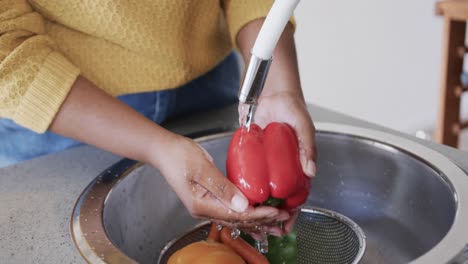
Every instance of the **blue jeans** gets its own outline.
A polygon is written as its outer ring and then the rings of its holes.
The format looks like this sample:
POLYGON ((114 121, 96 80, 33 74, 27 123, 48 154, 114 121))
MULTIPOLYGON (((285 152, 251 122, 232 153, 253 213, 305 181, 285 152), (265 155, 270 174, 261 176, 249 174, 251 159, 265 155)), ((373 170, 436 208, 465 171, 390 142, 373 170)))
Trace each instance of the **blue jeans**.
MULTIPOLYGON (((237 90, 239 86, 240 76, 238 59, 235 53, 231 53, 218 65, 214 69, 202 76, 178 88, 164 91, 122 95, 117 98, 159 125, 169 119, 189 113, 205 111, 221 107, 225 105, 233 103, 237 101, 237 90)), ((82 144, 77 141, 63 137, 51 132, 47 132, 43 134, 38 134, 20 126, 8 119, 0 118, 0 168, 40 156, 64 150, 82 144)))

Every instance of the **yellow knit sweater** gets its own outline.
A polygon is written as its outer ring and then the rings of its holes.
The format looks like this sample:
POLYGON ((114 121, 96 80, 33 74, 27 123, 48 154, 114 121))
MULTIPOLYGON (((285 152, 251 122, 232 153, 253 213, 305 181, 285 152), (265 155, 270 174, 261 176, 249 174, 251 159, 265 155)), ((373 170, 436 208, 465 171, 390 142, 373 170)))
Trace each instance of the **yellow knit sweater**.
POLYGON ((0 0, 0 117, 9 118, 21 125, 38 132, 46 131, 67 95, 76 78, 80 74, 91 80, 100 88, 113 95, 175 88, 194 79, 210 70, 230 52, 238 31, 247 23, 257 18, 266 16, 274 0, 28 0, 0 0))

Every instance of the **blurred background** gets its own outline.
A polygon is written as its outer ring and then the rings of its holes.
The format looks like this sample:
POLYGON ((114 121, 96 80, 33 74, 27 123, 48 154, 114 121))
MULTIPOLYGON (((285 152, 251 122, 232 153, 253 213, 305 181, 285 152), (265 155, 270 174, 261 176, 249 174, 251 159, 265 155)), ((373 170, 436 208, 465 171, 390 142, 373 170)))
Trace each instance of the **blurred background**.
MULTIPOLYGON (((439 94, 443 40, 443 18, 435 14, 435 0, 393 0, 389 1, 359 0, 350 1, 344 0, 305 0, 300 2, 295 14, 298 26, 296 36, 300 68, 303 87, 307 101, 318 105, 413 135, 425 133, 431 137, 436 125, 440 94, 439 94)), ((468 151, 468 130, 461 135, 460 148, 468 151)), ((464 101, 461 112, 462 118, 468 119, 468 101, 464 101)))

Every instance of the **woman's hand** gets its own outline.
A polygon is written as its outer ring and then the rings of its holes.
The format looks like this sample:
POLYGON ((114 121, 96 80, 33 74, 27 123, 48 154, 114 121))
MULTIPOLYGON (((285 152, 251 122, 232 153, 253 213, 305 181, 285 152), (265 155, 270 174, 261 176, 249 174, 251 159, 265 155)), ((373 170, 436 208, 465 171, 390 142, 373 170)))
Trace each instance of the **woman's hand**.
POLYGON ((177 136, 164 151, 164 155, 158 155, 160 159, 152 162, 155 167, 159 168, 169 184, 179 197, 185 206, 193 217, 209 219, 217 223, 232 227, 235 226, 246 230, 250 230, 260 225, 270 224, 285 220, 289 218, 289 214, 285 212, 272 207, 263 206, 254 208, 248 205, 248 200, 235 185, 228 180, 214 165, 211 157, 200 145, 189 139, 181 136, 177 136))
MULTIPOLYGON (((307 176, 311 177, 315 175, 316 168, 315 163, 316 158, 315 137, 315 129, 307 108, 303 95, 300 82, 296 52, 294 40, 294 29, 292 24, 288 24, 285 29, 276 47, 273 55, 273 59, 265 85, 259 101, 254 120, 258 124, 263 127, 272 122, 284 122, 289 124, 295 129, 299 142, 301 164, 304 172, 307 176)), ((239 33, 237 37, 237 41, 246 65, 250 57, 250 51, 264 20, 259 19, 247 24, 239 33)), ((296 210, 284 224, 282 229, 275 226, 269 228, 269 232, 273 234, 279 235, 290 232, 300 210, 296 210)))
POLYGON ((254 122, 263 127, 272 122, 283 122, 290 125, 294 128, 297 135, 299 145, 301 165, 305 174, 310 177, 315 176, 316 170, 315 162, 316 158, 315 137, 315 128, 307 109, 307 106, 302 97, 293 93, 283 92, 261 97, 254 117, 254 122))
MULTIPOLYGON (((272 122, 282 122, 287 123, 295 129, 299 145, 301 163, 304 173, 309 177, 315 176, 316 171, 316 167, 315 163, 316 159, 315 134, 315 128, 311 118, 307 110, 306 104, 302 96, 291 93, 284 92, 261 97, 254 117, 254 122, 263 127, 272 122)), ((283 225, 283 229, 273 226, 268 229, 270 233, 280 235, 291 232, 300 210, 295 210, 292 215, 283 225)))

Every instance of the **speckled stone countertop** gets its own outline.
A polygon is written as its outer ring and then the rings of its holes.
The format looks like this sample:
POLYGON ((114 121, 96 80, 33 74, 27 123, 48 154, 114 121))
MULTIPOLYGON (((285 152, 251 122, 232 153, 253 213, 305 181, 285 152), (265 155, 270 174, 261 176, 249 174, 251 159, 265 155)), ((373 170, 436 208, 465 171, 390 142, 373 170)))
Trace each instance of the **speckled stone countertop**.
MULTIPOLYGON (((101 172, 121 158, 89 146, 82 146, 70 150, 42 157, 16 165, 0 169, 0 263, 84 263, 83 259, 78 252, 73 243, 70 233, 70 217, 76 200, 87 184, 101 172)), ((421 142, 445 155, 468 173, 468 153, 461 152, 451 148, 420 140, 412 136, 403 134, 318 107, 311 106, 310 110, 316 122, 330 122, 370 128, 385 131, 421 142)), ((193 134, 202 131, 209 131, 215 128, 229 129, 235 127, 237 116, 236 108, 232 106, 221 110, 174 121, 166 126, 172 130, 182 134, 193 134)))

